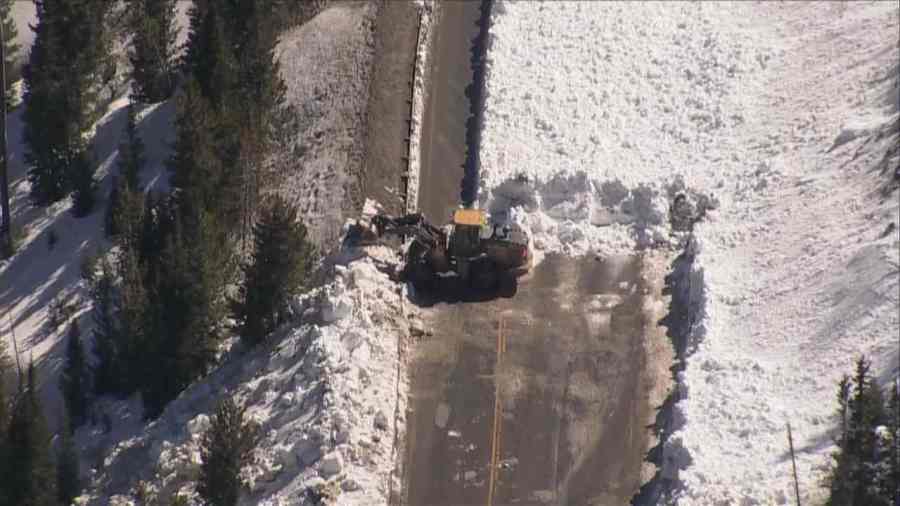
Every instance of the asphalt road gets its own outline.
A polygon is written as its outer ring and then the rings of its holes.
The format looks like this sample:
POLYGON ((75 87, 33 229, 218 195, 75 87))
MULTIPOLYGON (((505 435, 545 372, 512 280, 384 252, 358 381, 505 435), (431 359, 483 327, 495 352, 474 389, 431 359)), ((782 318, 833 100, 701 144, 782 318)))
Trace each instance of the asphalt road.
POLYGON ((639 487, 641 465, 648 442, 641 421, 648 418, 649 405, 644 400, 642 329, 645 323, 640 310, 644 289, 639 283, 640 260, 634 257, 605 260, 549 257, 521 282, 515 297, 475 303, 438 304, 428 312, 434 335, 413 348, 411 376, 411 412, 407 423, 406 505, 625 505, 639 487))
POLYGON ((460 188, 466 156, 466 130, 470 109, 466 89, 473 81, 473 70, 471 64, 471 45, 478 33, 479 1, 448 1, 440 3, 433 48, 431 78, 423 121, 422 140, 422 162, 420 174, 419 209, 431 223, 442 225, 448 222, 459 202, 460 188))
MULTIPOLYGON (((410 400, 404 451, 402 504, 416 506, 505 505, 627 505, 640 486, 642 461, 650 442, 645 426, 654 416, 647 396, 652 386, 646 371, 646 331, 657 324, 641 310, 645 298, 659 295, 641 284, 642 259, 635 257, 609 259, 550 257, 519 281, 517 292, 510 298, 459 295, 430 297, 423 311, 432 335, 411 347, 410 400)), ((465 160, 469 106, 466 90, 472 79, 470 48, 478 30, 479 2, 441 2, 432 61, 433 66, 423 134, 419 208, 432 223, 446 224, 458 201, 465 160)))

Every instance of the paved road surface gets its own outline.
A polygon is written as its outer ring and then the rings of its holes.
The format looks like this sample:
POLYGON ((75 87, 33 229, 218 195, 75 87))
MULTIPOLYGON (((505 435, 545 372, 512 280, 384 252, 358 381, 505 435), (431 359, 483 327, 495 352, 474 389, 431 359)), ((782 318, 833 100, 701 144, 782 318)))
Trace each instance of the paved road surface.
POLYGON ((478 1, 450 1, 440 3, 432 56, 433 64, 428 99, 423 121, 421 181, 418 199, 420 211, 433 223, 440 225, 447 223, 458 204, 466 152, 466 121, 470 114, 469 101, 466 95, 466 87, 472 82, 473 72, 471 65, 471 41, 477 36, 478 30, 477 22, 480 14, 478 1))
MULTIPOLYGON (((413 506, 508 505, 626 505, 639 486, 641 464, 648 442, 644 424, 651 418, 642 339, 645 325, 656 325, 640 315, 644 287, 639 285, 641 261, 632 257, 606 260, 549 257, 521 281, 515 296, 470 302, 478 297, 452 296, 453 302, 437 302, 424 310, 433 335, 413 346, 411 353, 410 409, 405 446, 403 504, 413 506)), ((445 223, 457 204, 466 150, 465 122, 470 110, 465 91, 472 78, 470 46, 478 30, 479 2, 441 2, 433 56, 433 71, 423 133, 423 164, 418 207, 433 223, 445 223)))
POLYGON ((626 505, 639 485, 641 462, 648 438, 639 421, 647 419, 649 409, 644 400, 641 300, 643 287, 636 284, 641 263, 634 258, 598 260, 549 257, 519 286, 518 294, 509 299, 435 306, 430 315, 434 335, 414 346, 407 442, 407 495, 404 504, 425 506, 485 504, 552 505, 626 505))

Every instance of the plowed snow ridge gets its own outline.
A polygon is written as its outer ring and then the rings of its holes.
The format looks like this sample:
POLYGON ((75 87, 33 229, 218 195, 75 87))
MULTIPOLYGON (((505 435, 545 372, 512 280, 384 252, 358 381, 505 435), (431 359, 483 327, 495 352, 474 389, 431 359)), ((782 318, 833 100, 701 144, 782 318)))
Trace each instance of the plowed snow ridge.
POLYGON ((716 197, 720 206, 695 231, 706 307, 694 330, 684 381, 688 395, 675 410, 685 425, 670 439, 666 454, 670 469, 683 483, 679 504, 784 504, 792 495, 790 459, 786 457, 785 422, 793 425, 802 495, 809 501, 822 497, 821 481, 829 463, 836 382, 861 352, 872 356, 881 381, 898 374, 898 235, 885 229, 898 220, 897 192, 882 193, 899 161, 896 152, 885 160, 886 150, 896 142, 900 9, 895 2, 809 3, 716 3, 498 2, 493 12, 482 151, 482 203, 530 228, 538 249, 573 254, 622 252, 670 241, 666 215, 670 191, 684 186, 716 197))

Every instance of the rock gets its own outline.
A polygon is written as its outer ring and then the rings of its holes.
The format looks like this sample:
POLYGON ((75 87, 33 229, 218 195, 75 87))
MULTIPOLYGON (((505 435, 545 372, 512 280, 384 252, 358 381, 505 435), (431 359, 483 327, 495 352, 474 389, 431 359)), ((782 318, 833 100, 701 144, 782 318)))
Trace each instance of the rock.
POLYGON ((375 429, 382 430, 387 430, 388 426, 388 421, 386 416, 382 410, 378 410, 374 417, 374 425, 375 429))
POLYGON ((192 435, 200 434, 204 432, 208 429, 210 425, 210 421, 208 416, 204 414, 198 415, 188 422, 187 426, 188 432, 192 435))
POLYGON ((303 466, 308 466, 313 464, 321 458, 322 454, 319 446, 308 441, 307 442, 298 443, 298 444, 295 448, 295 452, 299 460, 303 466))
POLYGON ((349 478, 341 482, 341 489, 346 492, 354 491, 360 489, 360 486, 357 481, 352 478, 349 478))
POLYGON ((326 323, 332 323, 346 317, 350 314, 352 307, 350 301, 345 297, 338 297, 334 299, 329 299, 323 304, 322 313, 322 320, 326 323))
POLYGON ((333 452, 323 456, 318 466, 319 475, 326 479, 327 479, 341 472, 343 468, 343 460, 341 454, 338 452, 333 452))
POLYGON ((421 338, 429 334, 422 321, 418 319, 412 319, 409 324, 409 329, 411 337, 421 338))

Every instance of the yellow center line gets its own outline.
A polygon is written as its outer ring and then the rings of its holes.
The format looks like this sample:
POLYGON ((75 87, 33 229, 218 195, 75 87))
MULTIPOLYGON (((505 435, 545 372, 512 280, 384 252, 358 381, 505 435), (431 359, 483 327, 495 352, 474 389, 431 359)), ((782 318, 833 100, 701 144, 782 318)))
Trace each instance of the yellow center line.
POLYGON ((491 436, 491 448, 489 478, 489 483, 488 506, 492 506, 496 480, 496 475, 498 464, 498 460, 500 453, 501 413, 499 381, 499 372, 502 355, 506 348, 505 337, 503 334, 504 326, 504 321, 501 314, 498 326, 496 353, 497 356, 496 361, 494 378, 495 386, 495 398, 493 418, 493 424, 491 436))

